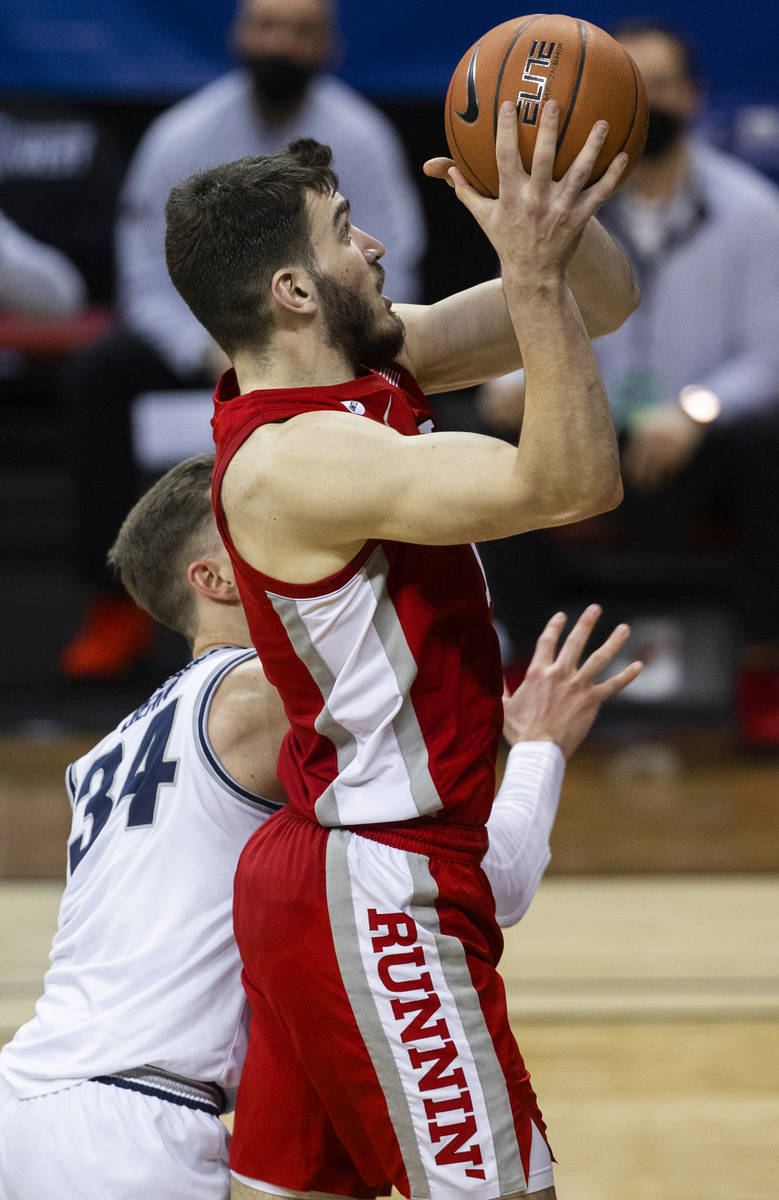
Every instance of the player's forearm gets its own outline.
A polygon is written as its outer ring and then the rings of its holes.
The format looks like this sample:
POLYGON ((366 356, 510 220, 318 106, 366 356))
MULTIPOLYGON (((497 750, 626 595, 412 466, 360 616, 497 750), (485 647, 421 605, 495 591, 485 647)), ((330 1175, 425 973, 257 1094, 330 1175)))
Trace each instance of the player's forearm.
POLYGON ((503 279, 506 299, 525 364, 525 409, 516 462, 517 477, 551 515, 550 524, 577 520, 615 506, 622 496, 616 436, 607 395, 582 317, 565 281, 549 276, 531 285, 507 272, 503 279))
POLYGON ((503 927, 515 924, 528 908, 550 859, 549 841, 557 810, 566 761, 559 748, 552 742, 519 742, 509 753, 501 787, 495 799, 487 826, 489 846, 482 865, 491 885, 496 904, 496 919, 503 927))
POLYGON ((567 267, 566 278, 580 310, 589 336, 595 338, 613 332, 626 320, 639 304, 640 294, 634 279, 629 261, 596 218, 592 217, 585 227, 579 244, 567 267))

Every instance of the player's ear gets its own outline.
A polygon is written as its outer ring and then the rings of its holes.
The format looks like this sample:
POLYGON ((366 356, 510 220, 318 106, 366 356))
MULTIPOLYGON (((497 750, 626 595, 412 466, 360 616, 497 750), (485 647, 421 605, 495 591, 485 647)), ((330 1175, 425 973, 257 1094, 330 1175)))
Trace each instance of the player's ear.
POLYGON ((317 311, 318 305, 314 283, 309 273, 301 266, 287 266, 276 271, 271 282, 271 295, 275 303, 288 311, 305 315, 311 315, 317 311))
POLYGON ((215 558, 201 558, 189 563, 187 570, 187 579, 190 586, 199 594, 216 603, 239 604, 240 599, 231 566, 215 558))

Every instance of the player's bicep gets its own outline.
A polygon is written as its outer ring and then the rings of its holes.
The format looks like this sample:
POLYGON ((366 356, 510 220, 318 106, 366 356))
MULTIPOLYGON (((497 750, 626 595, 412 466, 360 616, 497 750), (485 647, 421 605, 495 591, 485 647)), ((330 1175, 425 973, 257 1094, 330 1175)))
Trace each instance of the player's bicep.
POLYGON ((522 488, 516 474, 516 449, 498 439, 463 433, 443 433, 406 437, 371 421, 357 419, 335 442, 319 438, 314 455, 309 452, 307 476, 298 488, 291 481, 303 474, 303 459, 294 458, 294 472, 284 472, 284 501, 297 530, 305 529, 313 544, 341 545, 359 540, 384 539, 425 544, 451 544, 501 535, 494 528, 495 520, 520 501, 522 488))
POLYGON ((457 432, 404 436, 375 421, 347 414, 321 413, 299 416, 263 439, 261 451, 253 456, 242 447, 228 469, 221 492, 235 548, 258 569, 274 577, 305 583, 316 559, 317 580, 334 573, 355 556, 366 541, 374 539, 443 545, 501 537, 523 530, 574 518, 539 486, 538 473, 519 466, 517 449, 499 439, 457 432))
POLYGON ((249 534, 258 520, 272 540, 321 544, 336 547, 373 536, 382 508, 397 498, 395 465, 408 439, 387 426, 356 415, 327 412, 315 412, 299 416, 272 428, 262 427, 237 453, 222 485, 223 504, 236 534, 249 534))

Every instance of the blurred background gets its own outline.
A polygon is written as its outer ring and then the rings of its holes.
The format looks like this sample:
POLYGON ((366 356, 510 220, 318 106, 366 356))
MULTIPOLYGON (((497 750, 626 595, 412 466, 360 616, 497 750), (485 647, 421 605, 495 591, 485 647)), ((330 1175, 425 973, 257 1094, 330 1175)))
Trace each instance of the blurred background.
MULTIPOLYGON (((0 299, 0 439, 3 554, 13 566, 14 586, 1 597, 6 656, 0 726, 17 732, 110 723, 183 652, 164 632, 139 628, 114 609, 90 628, 94 596, 108 584, 101 563, 121 516, 149 476, 206 444, 209 378, 179 364, 143 374, 137 342, 105 368, 82 353, 134 322, 147 299, 143 281, 133 276, 141 233, 128 227, 143 200, 142 185, 127 173, 144 133, 166 109, 236 68, 232 0, 209 3, 196 14, 179 2, 34 0, 22 6, 4 5, 0 19, 0 212, 24 234, 65 257, 81 276, 82 292, 64 310, 35 313, 8 295, 0 299), (127 650, 94 657, 94 644, 112 631, 127 650), (108 493, 132 456, 133 476, 109 505, 108 493), (119 396, 123 378, 130 392, 137 374, 136 397, 119 396)), ((693 509, 688 528, 670 545, 643 542, 594 524, 559 532, 519 558, 490 546, 484 553, 505 641, 506 664, 520 678, 530 634, 553 608, 595 598, 607 604, 607 617, 633 619, 641 652, 655 664, 621 707, 650 721, 738 725, 736 676, 745 642, 756 642, 777 669, 758 681, 762 705, 771 709, 766 730, 734 728, 736 739, 762 747, 779 744, 779 650, 771 613, 751 640, 743 629, 736 587, 744 516, 693 509)), ((478 6, 440 0, 366 4, 341 0, 331 62, 335 73, 385 115, 402 142, 414 204, 415 243, 401 294, 431 300, 495 274, 493 252, 446 187, 422 177, 421 162, 445 149, 441 104, 454 65, 481 32, 512 14, 505 4, 490 0, 478 6)), ((696 44, 699 92, 691 122, 698 133, 770 180, 779 180, 779 71, 775 50, 778 17, 754 4, 740 6, 737 23, 724 7, 705 2, 616 3, 600 0, 578 14, 606 28, 641 14, 671 22, 696 44)), ((469 393, 435 402, 440 425, 517 435, 510 422, 469 393)), ((775 610, 774 574, 742 586, 775 610)), ((775 559, 775 546, 762 530, 752 561, 775 559)), ((757 406, 776 415, 776 396, 765 402, 766 384, 757 406)), ((695 338, 694 312, 680 317, 695 338)), ((744 474, 755 471, 750 458, 733 469, 744 474)), ((764 312, 777 296, 758 296, 764 312)))
MULTIPOLYGON (((704 321, 719 351, 717 386, 698 375, 682 381, 714 394, 719 408, 689 417, 701 428, 664 507, 627 506, 634 526, 595 521, 484 551, 510 680, 519 682, 528 656, 528 631, 554 610, 602 602, 604 631, 625 618, 634 626, 629 654, 648 663, 638 684, 604 710, 566 777, 548 878, 530 915, 510 936, 507 972, 512 1009, 556 1139, 562 1198, 677 1195, 764 1200, 775 1194, 776 1059, 779 999, 776 933, 779 806, 779 596, 777 587, 779 270, 779 70, 777 9, 749 0, 734 10, 708 0, 592 1, 574 13, 608 29, 635 17, 668 22, 694 45, 695 59, 670 62, 682 75, 655 87, 692 84, 684 131, 713 153, 743 204, 725 212, 730 186, 692 195, 642 224, 656 242, 639 244, 634 264, 646 302, 630 329, 666 304, 659 273, 673 257, 675 298, 689 281, 695 301, 672 315, 684 343, 700 339, 697 306, 717 295, 720 309, 704 321), (683 255, 698 245, 706 268, 683 255)), ((64 769, 188 658, 183 640, 129 612, 100 566, 128 499, 180 457, 208 448, 213 363, 150 345, 142 318, 156 303, 139 273, 144 188, 154 171, 153 138, 171 107, 250 63, 235 45, 233 0, 193 6, 180 0, 5 0, 0 9, 0 222, 0 389, 0 543, 7 581, 0 595, 4 679, 0 697, 0 968, 0 1037, 25 1019, 39 989, 63 874, 69 810, 61 783, 64 769)), ((431 301, 496 274, 495 256, 447 187, 421 175, 423 160, 446 151, 442 115, 449 75, 471 42, 516 11, 499 0, 339 0, 330 70, 389 122, 386 181, 368 189, 395 191, 389 160, 399 144, 411 219, 399 221, 396 267, 409 229, 407 295, 431 301)), ((499 393, 463 392, 434 402, 438 425, 515 437, 521 415, 521 379, 499 393)), ((266 76, 266 125, 281 129, 266 76)), ((625 449, 636 430, 627 416, 621 432, 625 449)), ((629 378, 648 377, 647 362, 637 360, 629 378)), ((210 91, 200 114, 208 125, 210 91)))

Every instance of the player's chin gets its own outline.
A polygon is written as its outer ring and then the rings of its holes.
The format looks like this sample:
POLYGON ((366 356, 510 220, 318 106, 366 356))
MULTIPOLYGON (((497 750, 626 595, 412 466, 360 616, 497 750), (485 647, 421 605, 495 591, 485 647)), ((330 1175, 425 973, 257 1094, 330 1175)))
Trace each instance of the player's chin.
POLYGON ((378 298, 378 308, 376 312, 376 326, 383 331, 391 330, 400 328, 405 334, 405 327, 400 317, 397 315, 392 306, 393 302, 390 298, 380 295, 378 298))
POLYGON ((387 309, 384 319, 388 328, 395 330, 405 340, 405 325, 403 321, 397 313, 389 309, 387 309))

